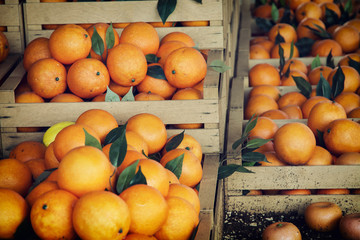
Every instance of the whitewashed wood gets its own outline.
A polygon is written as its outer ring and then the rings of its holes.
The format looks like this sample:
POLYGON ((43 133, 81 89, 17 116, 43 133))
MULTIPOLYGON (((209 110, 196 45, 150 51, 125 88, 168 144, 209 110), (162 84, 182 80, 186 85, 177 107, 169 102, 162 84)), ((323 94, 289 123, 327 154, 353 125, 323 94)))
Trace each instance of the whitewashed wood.
POLYGON ((19 5, 17 4, 4 4, 0 5, 0 26, 15 25, 19 25, 20 23, 21 18, 19 16, 19 5))
POLYGON ((199 217, 199 224, 198 229, 196 234, 195 239, 196 240, 210 239, 211 233, 213 226, 213 213, 211 212, 206 211, 206 212, 201 211, 199 217))
POLYGON ((215 203, 214 218, 214 227, 211 240, 212 239, 222 239, 224 221, 225 201, 224 181, 223 180, 219 180, 217 186, 216 199, 215 203))
MULTIPOLYGON (((8 75, 10 71, 14 69, 17 64, 19 63, 21 56, 17 54, 9 54, 7 58, 2 62, 0 64, 0 85, 2 84, 5 79, 3 78, 8 75)), ((1 99, 1 95, 0 97, 1 99)))

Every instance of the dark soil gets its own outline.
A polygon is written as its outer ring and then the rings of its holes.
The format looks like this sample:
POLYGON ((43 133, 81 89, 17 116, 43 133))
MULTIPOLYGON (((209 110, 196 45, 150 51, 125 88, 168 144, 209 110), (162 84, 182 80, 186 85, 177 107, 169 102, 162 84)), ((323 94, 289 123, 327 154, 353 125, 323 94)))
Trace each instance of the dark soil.
POLYGON ((237 212, 233 211, 225 213, 225 217, 223 229, 223 240, 231 239, 238 240, 261 240, 261 236, 264 229, 269 225, 275 222, 290 222, 298 227, 302 235, 302 240, 341 240, 343 239, 338 231, 333 232, 329 233, 323 233, 314 231, 307 227, 305 223, 304 216, 298 215, 297 212, 284 214, 282 213, 259 213, 237 212))

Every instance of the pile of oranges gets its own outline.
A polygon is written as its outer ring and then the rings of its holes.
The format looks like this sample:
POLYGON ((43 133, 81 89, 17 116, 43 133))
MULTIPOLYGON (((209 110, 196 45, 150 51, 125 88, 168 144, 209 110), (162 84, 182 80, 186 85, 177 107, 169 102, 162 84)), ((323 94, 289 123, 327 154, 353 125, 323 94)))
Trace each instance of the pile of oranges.
MULTIPOLYGON (((353 12, 347 12, 342 9, 346 8, 343 3, 339 4, 333 1, 307 0, 298 0, 294 1, 286 1, 286 6, 281 6, 278 10, 279 17, 265 36, 255 37, 250 41, 250 59, 258 59, 279 58, 279 44, 283 48, 285 58, 290 56, 292 42, 293 44, 293 56, 297 57, 301 56, 296 45, 297 41, 310 42, 312 44, 306 44, 306 48, 310 48, 303 52, 305 52, 312 56, 326 57, 332 49, 332 56, 339 56, 350 53, 359 52, 360 36, 360 20, 356 14, 358 7, 353 0, 353 12), (283 42, 276 41, 278 33, 282 36, 283 42), (283 21, 281 21, 286 11, 288 11, 289 16, 283 21), (336 17, 338 21, 331 19, 336 17)), ((268 3, 255 7, 253 13, 254 17, 268 20, 272 19, 272 6, 268 3)))
POLYGON ((202 176, 202 152, 200 144, 191 136, 184 133, 168 138, 165 124, 156 115, 141 113, 129 118, 125 125, 119 127, 116 120, 108 111, 93 109, 80 114, 75 123, 65 127, 58 132, 54 140, 47 147, 40 142, 28 141, 22 142, 12 149, 8 158, 0 160, 0 212, 0 238, 8 239, 21 234, 21 228, 17 229, 25 219, 30 218, 31 227, 35 234, 42 239, 74 239, 78 236, 82 239, 189 239, 199 222, 200 202, 196 188, 200 183, 202 176), (183 137, 174 147, 168 147, 178 135, 183 137), (157 161, 148 156, 159 156, 157 161))

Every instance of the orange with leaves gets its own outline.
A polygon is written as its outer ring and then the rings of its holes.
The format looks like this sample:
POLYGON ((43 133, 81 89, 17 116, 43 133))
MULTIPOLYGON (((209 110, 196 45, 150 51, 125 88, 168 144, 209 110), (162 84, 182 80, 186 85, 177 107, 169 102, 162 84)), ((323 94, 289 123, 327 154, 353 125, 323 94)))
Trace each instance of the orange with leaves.
POLYGON ((299 23, 296 29, 297 35, 299 39, 302 38, 310 38, 314 40, 318 40, 320 37, 316 35, 313 31, 307 28, 307 26, 314 29, 319 30, 317 26, 315 25, 317 25, 324 29, 325 31, 326 27, 324 23, 324 22, 317 18, 305 18, 299 23))
POLYGON ((251 116, 255 114, 255 115, 259 115, 269 110, 275 110, 279 108, 277 103, 273 98, 266 95, 256 95, 250 98, 249 98, 245 108, 244 115, 245 119, 250 119, 251 116))
POLYGON ((284 64, 282 72, 284 74, 290 67, 290 72, 291 70, 295 70, 305 73, 303 74, 307 74, 308 73, 308 69, 306 65, 302 60, 298 59, 288 59, 290 60, 286 60, 285 64, 284 64))
POLYGON ((253 87, 255 86, 262 85, 268 85, 279 86, 280 84, 280 75, 278 69, 272 65, 271 65, 267 63, 259 63, 252 67, 249 72, 249 85, 253 87))
POLYGON ((295 12, 296 21, 301 22, 303 19, 308 18, 320 19, 321 15, 322 15, 322 11, 320 7, 317 3, 311 2, 301 3, 296 9, 295 12))
POLYGON ((285 23, 277 23, 269 30, 268 35, 269 39, 274 42, 275 42, 277 35, 280 34, 284 39, 286 43, 297 42, 297 36, 295 28, 289 24, 285 23))
POLYGON ((317 85, 320 80, 320 76, 322 75, 326 81, 330 73, 333 69, 327 66, 319 66, 317 67, 316 67, 309 72, 308 77, 309 81, 311 85, 317 85))
POLYGON ((360 34, 359 30, 352 26, 338 26, 340 27, 336 28, 333 34, 333 39, 339 43, 344 53, 349 53, 353 52, 359 48, 360 40, 360 34))
MULTIPOLYGON (((195 138, 188 134, 184 133, 184 135, 181 143, 175 148, 186 149, 190 151, 198 158, 201 163, 202 159, 202 149, 201 145, 195 138)), ((168 139, 166 144, 167 144, 177 135, 173 135, 168 139)), ((165 155, 167 152, 165 146, 162 151, 162 155, 165 155)))
MULTIPOLYGON (((342 66, 341 69, 343 73, 345 78, 344 81, 344 87, 343 92, 356 92, 360 86, 360 76, 358 72, 353 67, 347 66, 342 66)), ((328 83, 329 81, 330 86, 332 86, 334 77, 336 73, 339 69, 339 67, 335 67, 330 73, 327 79, 328 83)))
POLYGON ((143 137, 139 134, 133 131, 129 131, 129 130, 125 133, 127 144, 132 146, 140 153, 144 152, 147 156, 148 154, 148 146, 146 142, 143 137))
POLYGON ((283 50, 284 59, 285 58, 290 58, 291 53, 291 49, 293 49, 293 53, 292 57, 296 58, 300 56, 298 48, 294 45, 292 45, 292 43, 287 42, 283 42, 279 44, 275 44, 273 48, 271 49, 270 54, 271 58, 280 58, 280 56, 279 51, 280 45, 283 50))
POLYGON ((129 150, 131 149, 127 150, 125 157, 123 161, 119 167, 117 169, 117 175, 118 175, 127 167, 133 163, 137 160, 144 159, 146 158, 143 154, 135 150, 129 150))
POLYGON ((329 151, 324 148, 320 146, 316 146, 313 154, 310 159, 306 164, 307 165, 313 166, 324 165, 332 165, 333 163, 333 158, 329 151))
POLYGON ((285 162, 279 159, 275 152, 273 151, 268 151, 263 153, 265 156, 268 162, 259 162, 260 166, 286 166, 289 165, 285 162))
POLYGON ((7 57, 8 56, 10 47, 9 46, 8 40, 4 33, 0 31, 0 63, 4 61, 7 57))
POLYGON ((44 158, 46 149, 45 145, 41 142, 35 141, 23 141, 15 146, 10 152, 9 154, 9 158, 14 158, 19 160, 23 162, 25 162, 32 159, 40 158, 44 158))
POLYGON ((30 42, 26 47, 24 51, 23 60, 23 65, 25 70, 28 71, 33 63, 37 61, 38 60, 46 58, 51 58, 51 54, 49 48, 49 39, 45 37, 38 37, 30 42))
POLYGON ((341 66, 349 66, 350 59, 357 62, 360 62, 360 54, 358 53, 350 53, 345 55, 339 60, 339 61, 338 65, 341 66))
POLYGON ((309 161, 315 150, 316 142, 315 137, 313 133, 309 127, 304 124, 295 122, 293 123, 288 123, 280 127, 275 134, 273 139, 275 152, 280 159, 291 165, 304 165, 309 161))
POLYGON ((195 45, 195 43, 193 39, 188 34, 181 32, 174 31, 176 32, 171 32, 165 35, 161 40, 160 45, 162 45, 166 42, 171 41, 179 41, 185 43, 186 46, 189 47, 194 47, 195 45))
POLYGON ((319 6, 321 9, 322 10, 321 19, 326 19, 326 9, 332 10, 332 11, 336 13, 339 18, 340 18, 341 14, 341 12, 339 6, 333 2, 322 2, 324 3, 320 3, 319 6))
POLYGON ((290 70, 289 75, 290 76, 287 76, 284 74, 281 79, 281 86, 296 86, 296 81, 295 83, 294 77, 300 77, 307 81, 307 82, 309 81, 307 76, 304 72, 297 70, 290 70))
POLYGON ((177 23, 173 22, 164 22, 166 23, 160 22, 148 22, 149 24, 156 28, 159 27, 171 27, 175 25, 177 23))
POLYGON ((207 71, 207 65, 205 60, 201 53, 197 50, 191 47, 185 47, 176 50, 169 54, 164 65, 164 71, 166 78, 171 85, 177 88, 183 88, 192 87, 198 83, 205 78, 207 71))
POLYGON ((336 41, 332 39, 325 39, 323 40, 319 40, 315 42, 312 46, 311 53, 312 56, 315 57, 318 55, 320 56, 318 57, 327 57, 331 51, 332 56, 342 56, 343 54, 342 48, 340 44, 336 41))
POLYGON ((50 52, 53 58, 60 62, 64 64, 71 64, 80 59, 85 58, 89 55, 92 46, 91 39, 87 31, 83 28, 77 25, 73 24, 68 24, 59 27, 52 32, 49 39, 49 46, 50 52))
POLYGON ((124 28, 120 35, 120 40, 119 38, 120 43, 125 43, 132 44, 140 48, 144 55, 151 54, 156 54, 159 48, 160 41, 159 38, 158 34, 155 28, 151 25, 147 23, 143 22, 133 22, 124 28))
POLYGON ((50 58, 44 58, 46 59, 41 59, 32 64, 28 72, 27 77, 27 81, 32 90, 37 94, 43 98, 52 98, 60 94, 64 93, 67 87, 67 73, 64 65, 54 59, 50 58))
POLYGON ((145 77, 147 72, 147 62, 144 54, 139 47, 128 43, 120 43, 109 52, 107 60, 107 67, 109 71, 111 79, 116 83, 120 85, 125 87, 134 86, 138 85, 145 77))

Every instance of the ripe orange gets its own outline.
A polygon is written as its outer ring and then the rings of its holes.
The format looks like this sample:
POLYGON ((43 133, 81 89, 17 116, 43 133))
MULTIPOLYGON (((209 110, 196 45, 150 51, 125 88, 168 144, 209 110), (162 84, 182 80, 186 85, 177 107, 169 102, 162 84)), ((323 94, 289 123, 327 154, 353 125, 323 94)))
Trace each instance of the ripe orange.
POLYGON ((282 190, 280 191, 280 195, 310 195, 311 193, 312 192, 308 189, 293 189, 289 190, 282 190))
POLYGON ((14 234, 19 226, 28 215, 29 208, 26 202, 23 197, 16 192, 12 190, 8 189, 0 188, 0 212, 2 213, 0 216, 0 239, 10 239, 14 238, 14 234))
POLYGON ((194 229, 197 225, 199 221, 199 218, 193 206, 186 200, 182 198, 178 197, 167 197, 167 203, 169 207, 169 213, 167 218, 164 224, 162 225, 160 230, 155 233, 155 237, 159 240, 172 239, 189 239, 194 229))
POLYGON ((205 60, 201 53, 197 50, 193 48, 189 47, 186 47, 175 50, 169 54, 164 65, 164 71, 166 78, 171 85, 177 88, 183 88, 192 87, 198 83, 205 78, 207 71, 207 65, 205 60))
POLYGON ((347 117, 350 118, 360 118, 360 107, 358 107, 354 109, 347 114, 347 117))
POLYGON ((349 58, 350 58, 355 61, 360 62, 360 54, 358 53, 351 53, 344 55, 339 61, 338 65, 343 66, 349 66, 349 60, 350 62, 349 58))
POLYGON ((30 169, 26 165, 26 164, 16 159, 9 158, 0 160, 0 188, 10 189, 18 193, 23 196, 26 195, 32 183, 32 175, 30 169))
POLYGON ((52 102, 84 102, 84 100, 83 99, 79 97, 74 94, 70 93, 63 93, 61 94, 60 94, 54 97, 49 101, 52 102))
POLYGON ((94 130, 96 134, 100 139, 100 140, 102 144, 105 140, 106 135, 113 129, 118 127, 118 125, 117 121, 114 116, 110 113, 104 110, 100 109, 91 109, 84 112, 76 119, 76 123, 79 124, 85 125, 89 127, 94 130))
POLYGON ((41 158, 37 158, 39 159, 32 159, 25 162, 25 163, 30 170, 32 174, 32 176, 34 180, 40 176, 40 174, 44 172, 46 168, 45 167, 45 160, 41 158))
POLYGON ((165 167, 167 163, 183 154, 184 154, 181 175, 179 179, 180 183, 181 183, 190 187, 194 187, 195 186, 200 182, 202 178, 203 172, 201 164, 199 160, 193 153, 188 150, 184 149, 173 149, 161 157, 160 163, 165 167))
POLYGON ((255 115, 259 115, 269 110, 274 110, 279 108, 277 102, 272 98, 266 95, 256 95, 248 99, 248 101, 245 108, 244 115, 245 119, 250 119, 251 116, 255 114, 255 115))
POLYGON ((274 45, 274 42, 268 39, 264 40, 256 44, 252 44, 251 46, 254 45, 259 45, 266 49, 266 51, 270 53, 271 50, 274 45))
POLYGON ((69 126, 62 129, 56 136, 54 142, 54 153, 56 157, 59 161, 62 161, 62 158, 71 150, 77 147, 81 146, 85 146, 85 133, 84 129, 91 135, 100 142, 100 138, 97 135, 95 131, 91 128, 85 125, 79 124, 74 124, 69 126))
POLYGON ((289 116, 283 111, 279 109, 272 109, 267 111, 266 111, 259 115, 259 116, 263 117, 267 117, 271 119, 289 119, 289 116))
POLYGON ((268 59, 270 58, 270 54, 268 50, 266 50, 263 46, 259 44, 254 44, 256 45, 251 45, 250 48, 249 58, 252 59, 268 59))
POLYGON ((148 22, 149 24, 156 28, 159 27, 171 27, 177 23, 174 22, 164 22, 166 23, 158 22, 148 22))
POLYGON ((280 98, 280 91, 278 87, 271 85, 257 85, 252 88, 249 93, 249 98, 256 95, 267 95, 271 97, 276 101, 280 98))
POLYGON ((106 187, 109 181, 110 164, 109 160, 103 152, 95 147, 87 146, 83 146, 81 147, 77 147, 66 154, 60 163, 58 169, 58 184, 61 189, 64 189, 74 194, 79 197, 91 191, 104 190, 106 187))
POLYGON ((280 127, 275 134, 273 139, 275 152, 281 160, 286 162, 292 165, 303 165, 307 163, 310 159, 313 154, 315 149, 316 143, 315 137, 310 128, 304 124, 295 122, 293 123, 288 123, 280 127))
MULTIPOLYGON (((97 23, 93 25, 86 29, 90 36, 90 38, 92 38, 94 31, 94 27, 102 40, 104 45, 104 51, 102 55, 103 56, 98 55, 92 48, 90 52, 91 57, 102 61, 105 62, 107 57, 108 52, 106 40, 106 34, 107 30, 110 25, 106 23, 97 23)), ((119 43, 119 36, 116 30, 114 28, 113 30, 114 38, 114 42, 113 47, 118 45, 119 43)))
MULTIPOLYGON (((342 66, 341 68, 345 77, 344 83, 344 87, 343 92, 356 92, 356 91, 360 86, 360 76, 358 72, 353 68, 349 66, 342 66)), ((331 87, 332 85, 334 76, 339 67, 335 67, 330 73, 327 79, 330 85, 331 87)))
POLYGON ((14 158, 19 160, 23 162, 25 162, 31 159, 40 158, 44 158, 46 149, 45 145, 41 142, 35 141, 23 141, 15 146, 11 151, 9 155, 9 158, 14 158))
POLYGON ((268 34, 269 40, 275 42, 276 36, 279 34, 283 37, 286 43, 297 42, 297 36, 295 28, 289 24, 285 23, 277 23, 269 30, 268 34))
POLYGON ((128 119, 127 124, 126 131, 133 131, 137 133, 142 136, 145 141, 148 145, 148 149, 149 149, 148 153, 151 154, 155 153, 161 150, 164 146, 166 142, 167 138, 167 134, 165 125, 160 118, 152 114, 144 113, 139 114, 135 115, 128 119))
POLYGON ((43 98, 37 94, 31 91, 32 92, 24 92, 19 94, 15 96, 15 103, 41 103, 45 102, 43 98))
POLYGON ((0 31, 0 63, 4 61, 8 56, 10 47, 8 41, 7 37, 6 36, 3 32, 0 31))
POLYGON ((110 79, 110 83, 108 87, 111 89, 109 90, 111 90, 117 94, 121 97, 125 95, 130 91, 131 87, 132 86, 122 86, 116 83, 110 79))
POLYGON ((255 87, 253 86, 264 85, 268 85, 279 86, 280 84, 280 75, 278 69, 272 65, 271 65, 267 63, 259 63, 250 69, 249 74, 249 85, 255 87))
POLYGON ((255 152, 265 153, 267 152, 274 151, 273 144, 273 143, 274 142, 270 141, 266 143, 257 149, 253 151, 255 152))
POLYGON ((339 157, 336 158, 335 165, 359 165, 360 163, 360 153, 356 152, 344 152, 346 153, 342 153, 339 157))
POLYGON ((344 109, 341 105, 336 102, 328 100, 324 100, 326 101, 321 101, 314 105, 308 117, 308 121, 307 124, 316 136, 318 135, 317 132, 318 131, 324 132, 326 128, 329 123, 336 119, 339 119, 346 118, 346 113, 344 109))
POLYGON ((319 40, 315 42, 312 46, 311 53, 312 56, 315 57, 318 55, 320 56, 318 57, 326 57, 328 56, 330 51, 331 51, 332 56, 342 56, 343 54, 342 48, 340 44, 334 40, 332 39, 325 39, 323 40, 319 40))
POLYGON ((281 79, 281 85, 284 86, 296 86, 296 83, 293 77, 302 77, 304 80, 309 81, 307 76, 304 72, 297 70, 291 70, 288 77, 287 78, 284 74, 281 79))
POLYGON ((303 114, 303 118, 306 119, 308 118, 312 108, 314 107, 314 105, 321 101, 328 100, 326 97, 320 96, 313 96, 308 99, 301 105, 301 109, 303 114))
POLYGON ((277 124, 271 119, 266 117, 258 117, 257 122, 254 128, 250 131, 249 136, 250 137, 257 137, 265 139, 271 139, 274 135, 278 128, 277 124))
POLYGON ((130 24, 129 22, 125 22, 123 23, 113 23, 113 27, 116 28, 124 28, 130 24))
POLYGON ((286 0, 286 3, 290 8, 291 9, 295 11, 299 5, 305 2, 309 2, 312 0, 286 0))
POLYGON ((137 151, 141 153, 144 152, 147 156, 148 154, 148 146, 146 142, 142 136, 137 133, 136 132, 127 130, 125 134, 126 136, 126 138, 127 144, 133 146, 137 151))
POLYGON ((149 92, 160 95, 161 96, 165 99, 171 99, 176 90, 176 88, 171 85, 167 80, 154 78, 148 75, 146 75, 146 76, 142 82, 138 85, 136 87, 139 92, 149 92))
POLYGON ((203 21, 182 21, 179 23, 183 26, 188 27, 196 27, 205 26, 209 26, 210 22, 205 20, 203 21))
POLYGON ((195 191, 191 188, 185 185, 181 184, 170 184, 169 190, 168 197, 178 197, 182 198, 186 200, 192 204, 197 214, 201 213, 200 212, 200 201, 199 197, 195 191))
POLYGON ((49 47, 52 57, 58 61, 64 64, 71 64, 80 59, 85 58, 89 55, 92 46, 91 39, 87 31, 83 28, 77 25, 73 24, 67 24, 59 27, 54 30, 50 36, 49 41, 49 47))
POLYGON ((316 194, 324 194, 329 195, 327 194, 335 195, 333 194, 339 195, 350 194, 350 190, 348 189, 318 189, 316 192, 316 194))
POLYGON ((31 208, 35 202, 40 196, 49 191, 59 189, 59 188, 56 182, 52 181, 43 181, 33 189, 32 190, 29 194, 27 194, 25 199, 29 205, 31 208))
POLYGON ((57 189, 44 193, 43 195, 39 196, 32 206, 30 214, 31 224, 37 236, 41 238, 58 239, 63 238, 70 239, 75 238, 75 231, 74 231, 72 218, 73 208, 78 198, 70 192, 63 190, 57 189))
POLYGON ((44 58, 46 59, 41 59, 32 64, 28 72, 27 76, 27 80, 29 85, 34 92, 43 98, 52 98, 59 94, 64 93, 67 87, 67 75, 65 67, 59 62, 54 59, 50 58, 44 58))
POLYGON ((74 228, 78 236, 82 239, 112 239, 121 240, 126 236, 129 230, 131 220, 129 208, 123 200, 114 193, 106 191, 95 191, 83 195, 75 204, 73 212, 73 222, 74 228))
POLYGON ((262 166, 285 166, 289 165, 285 162, 279 159, 275 152, 273 151, 268 151, 263 153, 265 156, 268 162, 260 162, 258 163, 262 166))
POLYGON ((107 60, 107 67, 109 71, 111 79, 116 83, 122 86, 126 86, 126 87, 138 85, 145 77, 147 72, 147 62, 144 54, 139 47, 128 43, 120 43, 109 52, 107 60))
MULTIPOLYGON (((179 145, 176 147, 182 149, 186 149, 190 151, 197 157, 200 162, 202 161, 202 149, 201 145, 195 138, 188 134, 184 133, 184 135, 183 139, 179 145)), ((166 154, 167 152, 165 147, 164 146, 162 153, 162 155, 166 154)), ((170 141, 176 136, 174 135, 168 139, 166 144, 170 141)))
POLYGON ((349 53, 353 52, 359 48, 360 40, 360 34, 359 30, 352 26, 341 26, 337 28, 336 28, 333 34, 333 39, 338 42, 341 46, 344 53, 349 53))
POLYGON ((316 40, 320 38, 320 37, 313 33, 314 32, 306 27, 307 26, 308 26, 314 29, 318 29, 316 25, 322 27, 325 31, 326 27, 324 23, 324 22, 319 19, 315 18, 305 18, 299 23, 297 28, 296 29, 297 35, 299 39, 302 38, 310 38, 314 40, 316 40))
POLYGON ((144 55, 151 54, 156 54, 159 48, 160 41, 159 38, 158 34, 155 28, 151 25, 147 23, 143 22, 133 22, 124 28, 120 35, 120 40, 119 38, 120 43, 125 43, 132 44, 140 48, 142 51, 144 55))
POLYGON ((329 77, 328 76, 332 70, 333 69, 327 66, 318 66, 310 71, 308 75, 308 78, 311 85, 317 85, 320 79, 320 75, 321 73, 325 80, 329 77))
POLYGON ((255 8, 253 12, 253 17, 261 18, 265 18, 270 19, 271 17, 271 11, 272 9, 271 5, 267 4, 262 4, 264 5, 260 5, 255 8))
POLYGON ((295 105, 288 105, 279 109, 284 112, 288 115, 289 120, 290 119, 301 119, 303 118, 302 111, 300 107, 301 106, 295 105))
POLYGON ((55 143, 51 142, 46 149, 44 159, 45 169, 48 169, 57 168, 59 164, 59 162, 55 155, 54 150, 54 144, 55 143))
POLYGON ((169 184, 174 184, 172 183, 179 184, 180 184, 179 180, 173 172, 165 168, 164 168, 166 171, 168 175, 169 179, 169 184))
POLYGON ((360 31, 360 20, 359 18, 356 18, 349 20, 343 24, 346 26, 352 26, 356 28, 356 29, 360 31))
POLYGON ((289 92, 282 95, 277 102, 279 106, 279 108, 282 108, 289 105, 294 105, 301 106, 307 99, 306 97, 299 92, 289 92))
MULTIPOLYGON (((271 58, 280 58, 279 50, 280 46, 283 48, 284 56, 284 58, 290 58, 291 48, 291 43, 287 42, 283 43, 277 44, 271 49, 270 54, 271 58)), ((293 58, 296 58, 300 56, 298 48, 294 45, 293 46, 293 58)))
POLYGON ((322 11, 320 7, 317 3, 311 2, 301 3, 296 9, 295 12, 296 21, 301 22, 303 19, 308 18, 320 19, 321 15, 322 15, 322 11))
POLYGON ((117 175, 118 175, 127 167, 133 163, 137 160, 141 159, 145 159, 146 157, 141 153, 135 150, 130 150, 129 148, 126 153, 125 158, 122 163, 117 169, 117 175))
POLYGON ((175 50, 180 49, 178 48, 186 47, 186 45, 184 42, 178 41, 167 41, 169 42, 165 42, 161 45, 160 46, 156 54, 157 57, 161 59, 157 62, 160 63, 162 65, 164 65, 167 58, 169 54, 175 50))
POLYGON ((341 105, 342 105, 348 115, 353 109, 360 107, 360 96, 357 94, 353 92, 343 92, 337 96, 334 100, 335 101, 341 105))
POLYGON ((31 41, 26 47, 24 51, 23 60, 23 65, 25 70, 28 71, 33 63, 37 61, 38 60, 46 58, 51 58, 51 54, 49 48, 49 39, 45 37, 38 37, 31 41))
POLYGON ((335 12, 338 16, 340 19, 341 14, 340 7, 339 9, 338 5, 332 2, 322 2, 324 3, 320 3, 319 6, 321 8, 322 12, 321 19, 325 19, 326 15, 325 16, 326 12, 326 8, 335 12))
POLYGON ((87 58, 78 60, 71 65, 68 71, 67 80, 68 86, 71 92, 78 96, 82 98, 92 98, 100 94, 105 92, 110 81, 109 73, 105 65, 99 60, 92 58, 87 58))
POLYGON ((130 187, 124 190, 119 196, 127 203, 130 213, 131 220, 130 229, 130 233, 136 233, 148 235, 152 235, 156 233, 163 225, 168 217, 169 209, 168 205, 165 199, 161 193, 156 189, 150 186, 142 184, 138 184, 130 187))
POLYGON ((320 146, 316 146, 313 155, 310 159, 305 165, 317 166, 318 165, 329 165, 333 164, 333 160, 332 156, 329 151, 324 148, 320 146))
POLYGON ((194 47, 195 45, 195 43, 193 39, 187 34, 182 32, 178 32, 174 31, 176 32, 171 32, 165 35, 161 40, 160 45, 163 45, 165 42, 170 41, 179 41, 185 43, 186 46, 189 47, 194 47))
POLYGON ((360 152, 360 142, 355 140, 359 137, 360 129, 360 124, 349 119, 337 119, 328 124, 324 131, 323 137, 325 144, 326 148, 333 154, 338 155, 347 152, 360 152))
POLYGON ((155 93, 153 93, 150 91, 148 92, 141 92, 137 94, 134 97, 136 102, 137 101, 157 101, 166 100, 163 97, 155 93))
POLYGON ((303 74, 307 74, 308 73, 308 69, 306 65, 302 60, 298 59, 290 59, 286 61, 282 71, 283 74, 287 71, 290 66, 290 71, 295 70, 305 73, 303 74))

